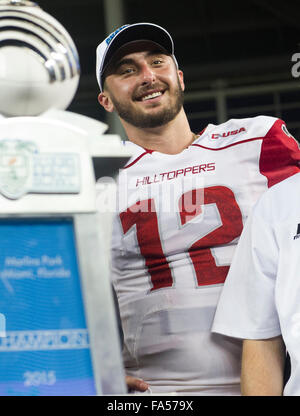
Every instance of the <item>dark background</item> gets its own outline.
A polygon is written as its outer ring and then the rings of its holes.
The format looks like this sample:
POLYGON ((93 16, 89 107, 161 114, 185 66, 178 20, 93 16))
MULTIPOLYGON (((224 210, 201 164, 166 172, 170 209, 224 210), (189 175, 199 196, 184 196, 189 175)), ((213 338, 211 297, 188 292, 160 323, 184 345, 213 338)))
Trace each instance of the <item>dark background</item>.
POLYGON ((76 44, 79 54, 82 74, 78 90, 68 110, 76 112, 107 122, 106 115, 97 102, 98 88, 95 76, 95 49, 108 33, 121 24, 140 22, 152 22, 164 26, 172 35, 175 45, 175 55, 185 76, 186 90, 185 108, 192 128, 195 132, 200 131, 209 123, 218 123, 231 118, 241 118, 263 114, 277 116, 285 120, 290 131, 296 138, 300 138, 300 79, 292 76, 292 55, 300 52, 300 0, 230 0, 226 1, 206 0, 187 0, 183 1, 155 0, 148 1, 140 0, 110 0, 110 7, 122 7, 122 20, 108 22, 106 0, 38 0, 40 7, 58 20, 68 31, 76 44))

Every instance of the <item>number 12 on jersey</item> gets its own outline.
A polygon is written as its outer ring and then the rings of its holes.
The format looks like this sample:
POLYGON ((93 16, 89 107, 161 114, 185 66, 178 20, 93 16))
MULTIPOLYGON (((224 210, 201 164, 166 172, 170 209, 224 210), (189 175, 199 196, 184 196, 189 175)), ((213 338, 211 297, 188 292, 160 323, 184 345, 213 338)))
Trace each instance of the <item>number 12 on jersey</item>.
MULTIPOLYGON (((178 208, 180 216, 181 226, 187 223, 197 216, 202 212, 201 206, 195 204, 191 207, 191 202, 199 200, 198 193, 203 193, 203 205, 216 204, 220 217, 222 225, 190 245, 185 250, 189 255, 195 271, 198 286, 212 285, 224 283, 230 266, 218 266, 211 252, 211 248, 228 244, 241 235, 243 226, 242 215, 233 193, 229 188, 222 186, 212 186, 206 188, 196 189, 186 192, 182 195, 178 202, 178 208)), ((163 288, 173 286, 173 279, 170 266, 163 251, 159 231, 157 213, 155 209, 155 203, 154 199, 147 199, 139 201, 120 214, 121 223, 125 235, 135 224, 136 228, 137 239, 142 257, 144 257, 146 266, 151 277, 152 286, 151 291, 163 288)), ((196 227, 201 225, 195 224, 196 227)))

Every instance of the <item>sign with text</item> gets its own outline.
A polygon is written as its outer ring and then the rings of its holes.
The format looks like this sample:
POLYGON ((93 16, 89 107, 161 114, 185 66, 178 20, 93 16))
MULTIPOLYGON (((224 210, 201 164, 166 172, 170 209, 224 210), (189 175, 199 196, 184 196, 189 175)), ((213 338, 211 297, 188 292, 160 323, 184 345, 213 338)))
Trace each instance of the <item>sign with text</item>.
POLYGON ((0 395, 94 395, 96 391, 92 367, 88 332, 85 318, 75 240, 73 218, 53 218, 20 219, 0 219, 0 312, 5 318, 5 336, 0 338, 0 395))

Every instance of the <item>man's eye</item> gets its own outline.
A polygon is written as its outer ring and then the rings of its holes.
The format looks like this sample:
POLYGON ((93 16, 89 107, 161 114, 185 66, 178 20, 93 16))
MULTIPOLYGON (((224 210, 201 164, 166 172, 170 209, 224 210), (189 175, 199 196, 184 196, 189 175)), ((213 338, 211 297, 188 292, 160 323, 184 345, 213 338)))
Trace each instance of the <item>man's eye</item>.
POLYGON ((158 65, 163 63, 163 60, 161 59, 155 59, 153 62, 154 65, 158 65))
POLYGON ((123 75, 129 74, 135 71, 134 70, 133 68, 125 68, 121 70, 121 74, 125 74, 123 75))

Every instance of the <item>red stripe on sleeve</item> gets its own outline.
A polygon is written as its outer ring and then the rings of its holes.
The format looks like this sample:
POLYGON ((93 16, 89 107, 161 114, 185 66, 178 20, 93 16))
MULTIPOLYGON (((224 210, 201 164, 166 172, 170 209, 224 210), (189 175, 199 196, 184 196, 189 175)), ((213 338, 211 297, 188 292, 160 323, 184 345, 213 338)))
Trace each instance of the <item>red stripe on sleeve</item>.
POLYGON ((299 166, 300 156, 300 152, 298 143, 292 136, 287 134, 287 130, 284 131, 282 126, 286 124, 280 119, 276 121, 263 139, 259 164, 260 172, 268 179, 268 188, 283 180, 299 172, 300 170, 299 166))

